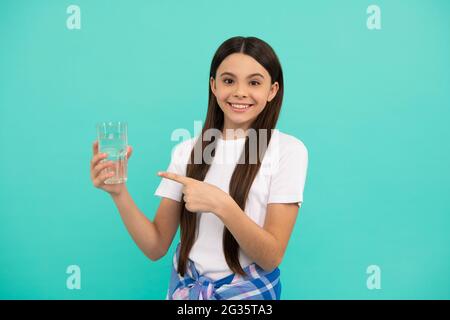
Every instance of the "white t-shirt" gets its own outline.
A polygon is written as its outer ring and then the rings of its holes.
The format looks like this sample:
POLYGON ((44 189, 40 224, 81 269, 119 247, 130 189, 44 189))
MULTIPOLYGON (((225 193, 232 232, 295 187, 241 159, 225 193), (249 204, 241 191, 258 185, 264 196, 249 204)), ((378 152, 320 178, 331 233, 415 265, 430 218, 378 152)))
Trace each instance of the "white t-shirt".
MULTIPOLYGON (((245 213, 260 226, 263 227, 268 203, 296 203, 300 206, 303 201, 303 193, 307 170, 308 160, 308 151, 302 141, 292 136, 274 129, 271 140, 267 149, 259 170, 250 189, 245 208, 245 213)), ((222 244, 224 224, 217 216, 210 212, 198 212, 196 239, 190 252, 189 257, 194 263, 200 275, 204 275, 214 280, 220 279, 232 273, 225 260, 222 244)), ((212 184, 229 194, 229 183, 236 164, 243 149, 245 138, 227 139, 218 138, 215 156, 204 180, 206 182, 212 184)), ((190 158, 190 154, 195 143, 200 135, 177 144, 172 153, 171 162, 167 171, 186 176, 186 165, 190 158)), ((155 196, 166 197, 178 201, 182 200, 182 184, 163 178, 155 192, 155 196)), ((252 262, 240 248, 239 255, 240 264, 244 268, 252 262)))

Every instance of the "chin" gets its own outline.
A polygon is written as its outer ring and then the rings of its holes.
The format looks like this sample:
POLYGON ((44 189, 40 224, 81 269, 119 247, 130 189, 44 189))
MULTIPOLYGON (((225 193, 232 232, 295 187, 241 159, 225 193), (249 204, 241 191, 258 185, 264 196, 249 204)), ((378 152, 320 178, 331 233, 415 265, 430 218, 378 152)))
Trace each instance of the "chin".
POLYGON ((244 116, 228 115, 228 118, 234 123, 240 125, 246 124, 250 121, 253 121, 255 119, 254 117, 244 116))

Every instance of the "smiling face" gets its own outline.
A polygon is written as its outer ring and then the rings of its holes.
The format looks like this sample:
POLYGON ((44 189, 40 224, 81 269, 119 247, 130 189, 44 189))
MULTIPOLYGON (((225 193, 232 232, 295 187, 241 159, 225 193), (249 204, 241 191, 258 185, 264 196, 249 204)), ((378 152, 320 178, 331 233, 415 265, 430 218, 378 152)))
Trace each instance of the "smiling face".
POLYGON ((241 129, 245 130, 249 128, 251 124, 263 110, 266 106, 275 96, 279 88, 278 82, 271 84, 271 77, 265 68, 251 56, 240 53, 234 53, 225 58, 219 66, 216 73, 216 79, 211 77, 210 81, 211 89, 217 100, 218 104, 224 113, 224 134, 226 129, 241 129))

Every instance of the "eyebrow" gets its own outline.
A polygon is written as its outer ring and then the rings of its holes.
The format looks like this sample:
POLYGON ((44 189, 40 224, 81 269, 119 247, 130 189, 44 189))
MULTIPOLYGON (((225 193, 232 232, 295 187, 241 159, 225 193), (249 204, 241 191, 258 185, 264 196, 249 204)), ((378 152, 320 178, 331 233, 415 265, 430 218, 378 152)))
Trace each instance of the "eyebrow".
MULTIPOLYGON (((250 78, 254 76, 259 76, 263 78, 264 80, 264 76, 262 74, 258 73, 252 73, 254 74, 250 74, 247 78, 250 78)), ((219 76, 229 75, 235 77, 237 77, 232 73, 228 72, 224 72, 219 76)))

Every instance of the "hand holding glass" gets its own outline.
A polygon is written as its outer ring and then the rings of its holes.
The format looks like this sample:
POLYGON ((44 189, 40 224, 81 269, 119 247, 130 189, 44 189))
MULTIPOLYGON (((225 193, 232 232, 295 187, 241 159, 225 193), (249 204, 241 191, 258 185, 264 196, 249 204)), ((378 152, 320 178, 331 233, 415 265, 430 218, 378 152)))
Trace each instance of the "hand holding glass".
POLYGON ((102 162, 111 161, 113 162, 113 166, 106 168, 106 172, 113 172, 114 174, 103 182, 106 184, 114 184, 125 183, 127 180, 127 152, 128 148, 127 127, 127 123, 122 121, 110 121, 108 122, 103 122, 97 123, 98 152, 108 154, 108 157, 100 161, 102 162))

